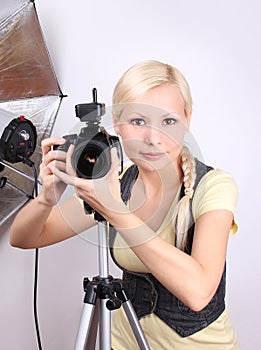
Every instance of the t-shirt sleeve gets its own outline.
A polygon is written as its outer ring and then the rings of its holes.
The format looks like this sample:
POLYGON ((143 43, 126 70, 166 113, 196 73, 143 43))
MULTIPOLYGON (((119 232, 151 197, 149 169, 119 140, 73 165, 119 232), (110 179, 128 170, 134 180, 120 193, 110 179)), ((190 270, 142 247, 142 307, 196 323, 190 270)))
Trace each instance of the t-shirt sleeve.
MULTIPOLYGON (((210 171, 202 178, 197 187, 194 196, 192 206, 192 210, 195 220, 201 215, 209 211, 219 209, 224 209, 230 211, 235 215, 237 200, 238 196, 238 192, 236 183, 234 179, 230 174, 219 169, 214 170, 210 171)), ((230 230, 230 234, 236 233, 237 229, 237 225, 234 219, 230 230)))

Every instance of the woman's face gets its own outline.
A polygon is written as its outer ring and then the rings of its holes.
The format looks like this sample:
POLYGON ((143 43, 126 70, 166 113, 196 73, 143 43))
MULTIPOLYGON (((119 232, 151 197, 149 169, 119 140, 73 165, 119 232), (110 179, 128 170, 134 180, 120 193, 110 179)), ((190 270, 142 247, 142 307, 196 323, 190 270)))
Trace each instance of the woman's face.
POLYGON ((135 163, 140 167, 148 167, 159 170, 165 167, 171 162, 176 163, 183 144, 184 135, 189 126, 189 117, 185 117, 184 105, 184 101, 179 91, 175 86, 165 85, 161 85, 150 90, 133 102, 126 104, 123 109, 119 120, 115 121, 115 131, 121 135, 122 142, 126 155, 135 163))

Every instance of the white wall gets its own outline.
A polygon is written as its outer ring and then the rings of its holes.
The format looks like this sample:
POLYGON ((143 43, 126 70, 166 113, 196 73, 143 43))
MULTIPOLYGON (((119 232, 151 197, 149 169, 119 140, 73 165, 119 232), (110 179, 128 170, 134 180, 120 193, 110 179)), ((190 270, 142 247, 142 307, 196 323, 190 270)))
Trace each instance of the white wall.
MULTIPOLYGON (((66 1, 36 0, 36 6, 46 40, 63 93, 68 95, 62 105, 53 134, 60 135, 68 132, 76 122, 74 104, 90 101, 92 87, 97 87, 99 99, 109 106, 114 85, 119 77, 130 65, 145 59, 159 59, 177 66, 184 74, 190 83, 194 99, 194 110, 191 130, 200 148, 205 162, 231 172, 236 179, 239 189, 239 198, 236 218, 239 225, 238 234, 230 240, 228 252, 228 285, 227 300, 233 322, 244 350, 259 348, 261 339, 259 318, 261 288, 258 282, 261 273, 260 254, 260 229, 259 225, 260 207, 260 140, 259 136, 260 120, 260 105, 261 54, 260 39, 261 27, 260 20, 261 6, 259 0, 222 0, 218 1, 200 0, 154 0, 111 1, 101 0, 92 1, 80 0, 72 2, 66 1)), ((97 247, 90 242, 97 232, 90 232, 85 239, 77 237, 54 246, 42 249, 40 253, 39 318, 44 349, 53 350, 61 349, 66 350, 72 349, 82 305, 82 277, 97 275, 97 247)), ((33 252, 14 249, 8 245, 8 224, 1 228, 0 245, 0 276, 1 280, 0 297, 0 347, 6 349, 36 349, 32 310, 33 252)), ((106 117, 103 126, 111 126, 110 119, 106 117)), ((117 270, 112 267, 112 273, 118 274, 117 270)))

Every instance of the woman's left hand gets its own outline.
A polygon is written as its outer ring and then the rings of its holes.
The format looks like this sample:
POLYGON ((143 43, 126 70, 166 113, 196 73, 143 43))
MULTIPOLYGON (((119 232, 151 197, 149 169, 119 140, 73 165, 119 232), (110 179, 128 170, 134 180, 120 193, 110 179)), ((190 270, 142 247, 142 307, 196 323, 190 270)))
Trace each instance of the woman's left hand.
POLYGON ((90 179, 79 178, 76 174, 72 166, 71 158, 75 147, 71 145, 67 153, 66 166, 66 172, 63 172, 56 168, 52 167, 53 173, 62 181, 68 185, 74 186, 78 196, 85 202, 95 211, 101 215, 107 220, 109 221, 110 215, 122 211, 125 205, 122 201, 120 193, 119 170, 119 160, 116 147, 111 148, 111 167, 109 172, 104 177, 96 179, 90 179))

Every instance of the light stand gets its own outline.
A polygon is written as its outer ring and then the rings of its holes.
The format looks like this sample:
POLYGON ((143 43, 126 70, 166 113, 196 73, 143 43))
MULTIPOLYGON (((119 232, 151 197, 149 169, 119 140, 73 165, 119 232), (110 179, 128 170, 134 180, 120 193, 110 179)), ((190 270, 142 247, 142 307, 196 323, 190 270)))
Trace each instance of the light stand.
POLYGON ((94 213, 94 217, 98 222, 98 243, 99 249, 98 253, 99 261, 99 275, 94 277, 91 282, 88 278, 84 278, 84 289, 85 293, 84 304, 74 350, 95 350, 97 333, 99 324, 99 338, 100 350, 111 350, 111 311, 121 307, 123 307, 129 322, 138 344, 141 350, 148 350, 150 349, 139 322, 132 305, 125 293, 122 280, 113 278, 109 273, 108 262, 108 224, 100 214, 96 213, 84 202, 85 210, 89 213, 94 213))

